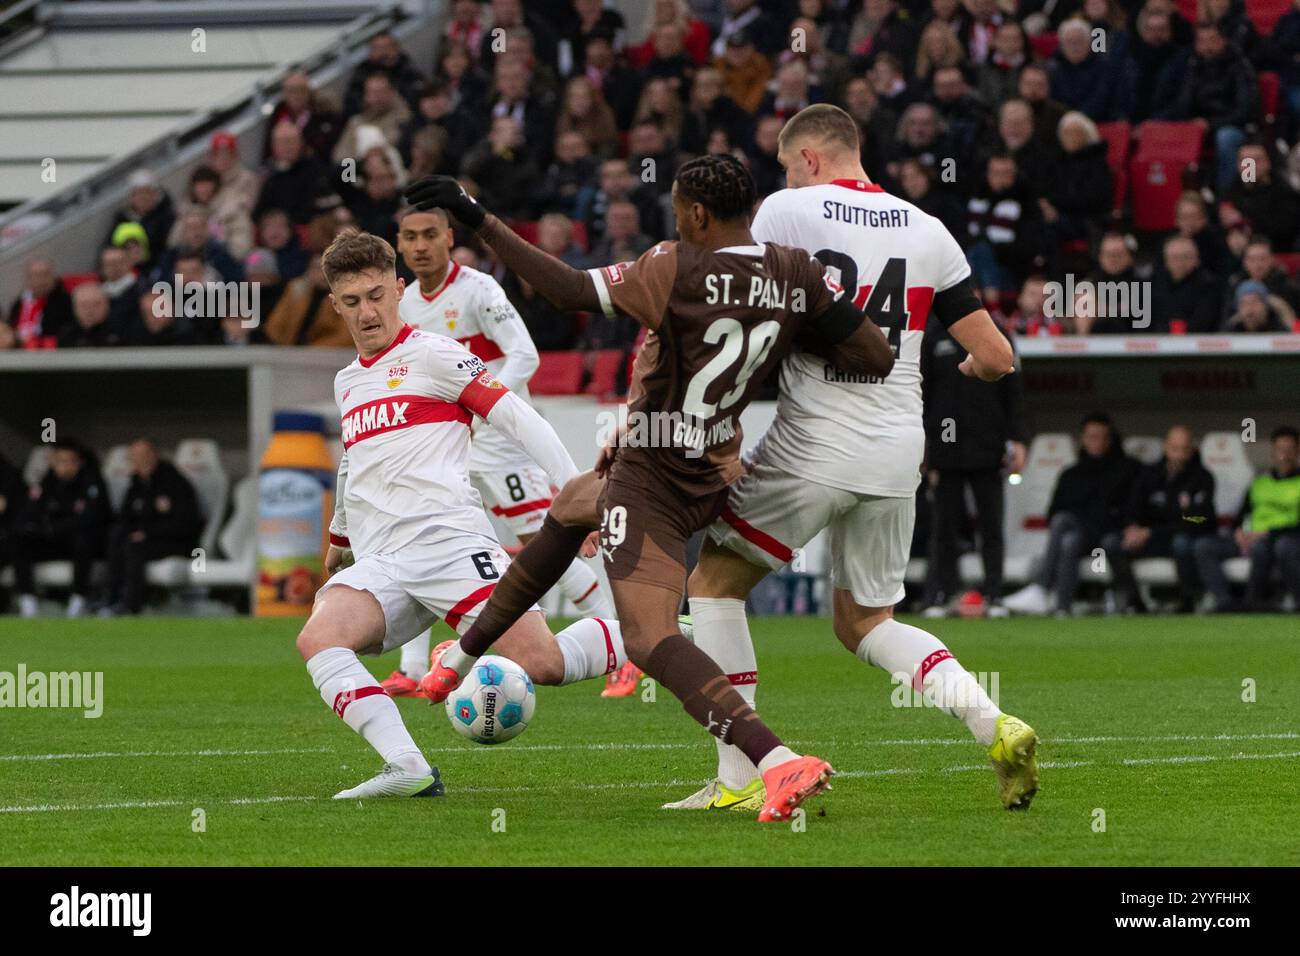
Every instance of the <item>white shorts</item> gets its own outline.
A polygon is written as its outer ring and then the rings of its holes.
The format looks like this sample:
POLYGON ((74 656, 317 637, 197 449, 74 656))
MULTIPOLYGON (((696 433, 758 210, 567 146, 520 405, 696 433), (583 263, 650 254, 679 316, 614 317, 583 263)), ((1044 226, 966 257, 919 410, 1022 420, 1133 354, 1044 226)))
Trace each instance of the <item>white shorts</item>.
POLYGON ((384 653, 412 640, 441 618, 460 635, 472 624, 509 564, 509 557, 491 535, 462 533, 433 545, 412 547, 393 554, 362 556, 351 566, 334 573, 319 590, 318 596, 334 586, 345 586, 369 592, 380 603, 385 619, 384 653))
POLYGON ((711 539, 757 565, 777 569, 791 561, 795 550, 803 547, 825 528, 829 529, 833 588, 848 590, 859 605, 872 608, 892 606, 904 599, 904 579, 910 554, 915 514, 915 497, 881 497, 839 489, 790 474, 784 470, 759 462, 733 487, 722 516, 707 530, 711 539))
POLYGON ((496 517, 501 520, 514 535, 534 534, 540 530, 553 496, 551 482, 545 472, 537 466, 527 465, 516 468, 491 472, 472 472, 470 476, 472 484, 479 493, 486 508, 496 517))

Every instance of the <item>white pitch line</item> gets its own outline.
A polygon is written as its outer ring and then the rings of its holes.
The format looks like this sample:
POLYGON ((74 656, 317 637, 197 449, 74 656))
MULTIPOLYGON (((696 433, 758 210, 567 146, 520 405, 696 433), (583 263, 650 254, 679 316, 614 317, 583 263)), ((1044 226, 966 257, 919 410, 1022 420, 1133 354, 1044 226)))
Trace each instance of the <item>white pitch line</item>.
MULTIPOLYGON (((0 762, 119 758, 231 757, 333 753, 331 748, 320 747, 297 749, 233 750, 210 749, 191 751, 140 751, 28 754, 0 755, 0 762)), ((572 752, 694 750, 702 743, 599 742, 582 744, 546 744, 499 747, 444 746, 424 749, 426 754, 464 754, 572 752)), ((1241 734, 1044 737, 1044 744, 1196 742, 1300 739, 1300 732, 1241 734)), ((788 742, 796 746, 823 747, 917 746, 964 746, 973 743, 968 737, 958 738, 919 738, 840 740, 796 740, 788 742)))
POLYGON ((115 758, 202 757, 236 757, 297 754, 326 753, 332 752, 331 748, 309 748, 302 749, 230 750, 213 749, 192 751, 128 751, 112 752, 108 751, 73 753, 19 754, 0 755, 0 762, 69 760, 115 758))
MULTIPOLYGON (((506 787, 454 787, 452 794, 515 794, 544 791, 597 791, 647 789, 667 790, 678 787, 699 786, 703 781, 676 779, 668 781, 652 781, 591 784, 564 784, 506 787)), ((193 805, 194 801, 168 800, 92 804, 51 804, 0 806, 0 813, 16 813, 75 812, 93 810, 144 809, 193 805)), ((1300 750, 1268 754, 1198 755, 1182 755, 1173 757, 1120 761, 1117 766, 1129 766, 1156 763, 1183 765, 1203 762, 1300 758, 1300 750)), ((228 805, 252 805, 297 802, 314 802, 329 799, 322 795, 269 795, 260 797, 246 797, 207 802, 228 805)), ((836 776, 851 779, 934 772, 918 768, 903 767, 839 772, 836 776)), ((1044 769, 1067 769, 1099 765, 1092 761, 1065 761, 1040 763, 1044 769)), ((937 772, 961 772, 987 770, 986 765, 958 765, 944 768, 937 772)))

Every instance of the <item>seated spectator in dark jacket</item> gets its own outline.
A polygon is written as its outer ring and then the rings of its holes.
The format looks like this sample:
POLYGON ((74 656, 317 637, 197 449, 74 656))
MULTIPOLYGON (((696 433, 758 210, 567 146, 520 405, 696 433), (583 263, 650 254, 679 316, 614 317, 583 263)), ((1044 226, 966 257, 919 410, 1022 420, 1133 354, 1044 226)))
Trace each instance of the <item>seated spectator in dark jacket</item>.
POLYGON ((440 174, 453 175, 459 170, 465 156, 482 137, 486 131, 488 118, 480 103, 456 103, 449 85, 443 80, 434 80, 421 91, 415 113, 404 129, 399 144, 400 155, 411 157, 411 165, 415 165, 416 158, 411 151, 417 146, 436 146, 432 154, 435 160, 429 168, 421 171, 421 175, 440 174))
POLYGON ((132 319, 138 305, 139 277, 135 272, 125 249, 113 246, 107 246, 100 250, 99 266, 100 284, 110 301, 110 319, 120 331, 132 319))
POLYGON ((295 225, 305 224, 320 212, 338 205, 337 191, 331 177, 331 171, 325 162, 306 152, 301 132, 291 123, 283 122, 275 126, 271 133, 271 151, 266 170, 266 175, 252 216, 257 220, 269 209, 281 209, 287 213, 295 225))
POLYGON ((260 239, 260 247, 269 250, 275 257, 279 275, 282 280, 288 281, 302 275, 306 270, 310 254, 303 246, 289 216, 281 209, 267 209, 258 220, 258 232, 260 239))
POLYGON ((557 136, 555 157, 547 171, 540 187, 540 209, 543 213, 556 212, 577 220, 585 220, 596 191, 597 165, 582 134, 576 131, 570 131, 557 136))
POLYGON ((593 265, 632 261, 638 258, 654 244, 653 240, 641 230, 639 213, 636 205, 628 199, 611 203, 606 213, 605 228, 602 238, 592 246, 588 261, 593 265))
MULTIPOLYGON (((502 286, 521 316, 538 351, 555 351, 572 349, 575 345, 580 315, 573 312, 566 312, 555 307, 528 284, 510 272, 503 278, 502 286)), ((557 214, 548 214, 539 221, 537 247, 576 268, 583 268, 586 260, 573 239, 573 224, 568 218, 557 214)))
POLYGON ((396 38, 386 31, 372 37, 369 42, 367 57, 352 74, 344 98, 343 108, 345 114, 350 116, 362 111, 365 83, 368 77, 381 73, 387 76, 393 88, 413 107, 420 87, 426 79, 403 50, 396 38))
POLYGON ((1180 84, 1175 87, 1165 86, 1155 92, 1153 119, 1196 120, 1207 129, 1212 139, 1216 160, 1216 185, 1220 194, 1230 188, 1236 175, 1237 151, 1246 136, 1246 127, 1256 120, 1258 111, 1257 82, 1255 72, 1241 51, 1230 45, 1216 23, 1202 22, 1196 28, 1194 53, 1184 77, 1169 80, 1180 84))
POLYGON ((993 152, 1006 152, 1014 158, 1021 177, 1034 199, 1042 198, 1056 178, 1056 168, 1061 160, 1058 136, 1050 142, 1037 138, 1032 107, 1025 99, 1013 98, 1000 105, 997 116, 997 142, 991 143, 992 149, 980 148, 982 162, 993 152))
POLYGON ((1233 295, 1235 305, 1233 313, 1226 322, 1225 331, 1233 333, 1287 333, 1293 331, 1296 320, 1295 311, 1283 298, 1269 294, 1267 286, 1260 282, 1248 280, 1237 285, 1233 295))
POLYGON ((1138 281, 1133 254, 1137 247, 1136 241, 1119 232, 1108 232, 1102 236, 1097 248, 1097 267, 1085 277, 1094 284, 1102 282, 1116 282, 1129 283, 1138 281))
POLYGON ((651 118, 635 122, 629 133, 628 146, 629 157, 628 164, 635 174, 641 176, 642 188, 659 196, 667 196, 671 191, 673 179, 680 164, 680 157, 661 124, 651 118), (653 171, 653 176, 647 180, 647 171, 653 171))
POLYGON ((1110 212, 1113 196, 1112 176, 1107 161, 1107 144, 1101 137, 1095 123, 1081 112, 1072 111, 1062 118, 1058 133, 1061 149, 1039 205, 1051 235, 1059 242, 1080 239, 1090 240, 1099 233, 1110 212))
POLYGON ((467 156, 463 173, 477 185, 479 198, 488 209, 498 210, 505 219, 529 219, 533 213, 539 174, 537 164, 524 140, 520 123, 509 114, 494 119, 487 139, 467 156))
POLYGON ((1152 316, 1151 332, 1172 332, 1178 334, 1207 334, 1218 330, 1220 313, 1218 304, 1222 301, 1221 284, 1217 278, 1202 267, 1196 245, 1191 239, 1176 235, 1166 240, 1163 249, 1163 266, 1157 269, 1153 277, 1151 294, 1152 316))
POLYGON ((1147 7, 1138 15, 1136 34, 1129 46, 1130 74, 1133 78, 1133 107, 1131 119, 1136 123, 1148 119, 1160 105, 1155 99, 1157 90, 1176 90, 1183 84, 1190 58, 1190 51, 1176 42, 1173 35, 1172 14, 1167 10, 1147 7))
POLYGON ((497 63, 495 74, 496 95, 490 105, 490 111, 494 122, 503 117, 513 118, 521 127, 520 142, 526 144, 540 166, 549 162, 555 128, 555 117, 553 107, 538 96, 528 64, 521 57, 500 57, 497 63))
POLYGON ((137 314, 134 320, 126 329, 123 335, 123 344, 131 346, 167 346, 196 344, 197 339, 190 320, 183 315, 177 316, 170 291, 165 296, 152 289, 148 289, 140 295, 137 314))
POLYGON ((760 102, 757 113, 761 115, 774 115, 785 121, 812 103, 822 101, 821 90, 811 84, 809 68, 803 60, 793 59, 781 66, 776 75, 772 89, 760 102))
POLYGON ((722 77, 714 67, 704 67, 695 74, 684 108, 680 146, 686 152, 697 155, 705 152, 710 134, 715 128, 725 129, 733 143, 745 140, 751 119, 723 90, 722 77))
POLYGON ((1284 586, 1300 606, 1300 431, 1285 425, 1272 433, 1270 470, 1256 477, 1250 486, 1235 521, 1232 539, 1216 535, 1198 539, 1195 550, 1198 567, 1203 581, 1214 598, 1215 610, 1220 612, 1237 610, 1222 569, 1221 561, 1240 555, 1250 557, 1250 570, 1245 603, 1247 610, 1269 609, 1265 603, 1274 566, 1280 569, 1284 586))
POLYGON ((976 78, 976 89, 985 103, 994 106, 1018 95, 1019 75, 1029 61, 1031 53, 1023 26, 1018 21, 1008 20, 997 26, 987 59, 978 67, 976 78))
POLYGON ((868 78, 880 104, 886 107, 896 115, 902 117, 907 109, 919 99, 918 91, 910 86, 902 65, 896 57, 889 53, 882 53, 876 57, 867 73, 868 78))
POLYGON ((1274 175, 1272 158, 1267 147, 1261 144, 1247 143, 1240 147, 1237 154, 1239 175, 1233 179, 1231 187, 1221 195, 1220 220, 1227 226, 1237 225, 1236 213, 1249 225, 1252 235, 1263 235, 1271 240, 1275 248, 1284 249, 1296 248, 1300 233, 1300 195, 1280 177, 1274 175))
POLYGON ((787 40, 783 28, 784 24, 762 9, 765 5, 755 0, 727 0, 726 13, 712 47, 712 53, 716 56, 723 55, 728 39, 734 34, 743 33, 764 55, 773 56, 783 49, 787 40))
POLYGON ((59 337, 72 323, 71 299, 55 271, 53 263, 42 255, 27 261, 24 266, 23 289, 11 305, 8 315, 8 323, 14 331, 17 347, 29 349, 55 348, 59 337))
POLYGON ((168 248, 159 259, 151 279, 157 281, 172 282, 177 271, 177 260, 188 254, 198 254, 223 282, 239 282, 244 278, 241 262, 233 257, 225 245, 210 235, 209 228, 209 217, 202 211, 195 209, 184 213, 178 221, 177 242, 168 248))
MULTIPOLYGON (((255 247, 244 260, 244 265, 246 280, 256 292, 257 323, 251 327, 257 329, 263 319, 270 315, 284 289, 284 281, 276 256, 272 250, 262 247, 255 247)), ((260 333, 255 332, 252 337, 254 341, 260 341, 260 333)))
POLYGON ((138 438, 129 447, 128 453, 132 476, 118 519, 110 533, 108 550, 109 576, 106 605, 109 614, 138 614, 144 606, 146 563, 171 556, 189 557, 198 544, 203 522, 196 493, 190 481, 171 463, 160 460, 152 442, 138 438))
POLYGON ((1216 22, 1222 35, 1250 61, 1257 64, 1267 56, 1266 44, 1262 43, 1248 14, 1243 0, 1206 0, 1201 14, 1216 22))
POLYGON ((398 231, 396 216, 402 202, 397 173, 388 159, 381 152, 372 152, 365 158, 361 172, 364 178, 362 188, 348 194, 346 201, 355 218, 357 226, 364 231, 380 236, 391 244, 396 245, 398 231))
POLYGON ((1034 582, 1004 600, 1004 606, 1016 613, 1044 614, 1053 608, 1058 615, 1070 614, 1077 584, 1079 560, 1109 532, 1121 530, 1125 520, 1125 511, 1138 468, 1138 463, 1123 452, 1120 437, 1108 416, 1095 412, 1084 419, 1080 433, 1078 462, 1060 473, 1049 507, 1049 536, 1047 549, 1034 582))
POLYGON ((275 306, 264 320, 260 330, 267 343, 283 345, 305 345, 327 347, 351 347, 352 339, 343 320, 330 302, 330 290, 320 266, 320 254, 312 255, 306 274, 286 284, 275 306))
POLYGON ((982 290, 986 299, 995 298, 1002 292, 1018 289, 1029 270, 1043 261, 1041 218, 1037 206, 1020 180, 1015 160, 1005 155, 996 155, 987 159, 984 178, 976 187, 967 203, 966 251, 975 284, 982 290))
POLYGON ((1057 143, 1057 132, 1060 118, 1068 111, 1066 107, 1051 97, 1050 74, 1046 66, 1036 62, 1030 62, 1021 72, 1017 90, 1019 98, 1029 103, 1034 115, 1035 136, 1048 146, 1054 147, 1057 143))
POLYGON ((299 129, 308 155, 327 161, 342 130, 343 118, 334 103, 325 94, 313 89, 309 75, 303 71, 294 71, 286 76, 281 86, 281 97, 268 122, 268 136, 263 153, 264 159, 271 154, 271 132, 283 121, 299 129))
POLYGON ((754 140, 754 149, 749 161, 749 167, 756 186, 756 195, 761 198, 784 188, 786 184, 785 170, 777 158, 780 132, 786 120, 774 115, 767 115, 758 120, 754 140))
POLYGON ((586 64, 584 75, 595 85, 614 112, 618 130, 627 130, 633 121, 642 86, 641 78, 637 72, 628 68, 616 57, 612 36, 606 32, 598 29, 588 37, 586 45, 586 64))
POLYGON ((54 444, 49 455, 50 467, 45 476, 35 485, 19 520, 16 551, 14 557, 15 589, 19 596, 20 611, 24 617, 34 617, 38 610, 34 577, 34 565, 41 561, 70 560, 74 568, 67 614, 72 618, 86 611, 91 592, 93 565, 103 554, 105 530, 112 513, 97 463, 76 443, 63 441, 54 444))
POLYGON ((935 69, 930 100, 937 110, 955 150, 954 156, 960 165, 977 153, 983 140, 987 138, 994 124, 988 107, 971 92, 962 69, 956 65, 935 69))
POLYGON ((899 164, 899 183, 902 196, 928 214, 937 217, 953 236, 960 242, 965 232, 965 211, 961 202, 953 194, 934 189, 934 173, 917 159, 906 159, 899 164))
POLYGON ((1211 218, 1209 209, 1200 193, 1190 190, 1182 193, 1175 206, 1175 226, 1177 234, 1192 239, 1197 246, 1200 264, 1209 272, 1220 278, 1230 274, 1234 269, 1235 259, 1222 229, 1211 218))
POLYGON ((956 169, 955 149, 935 108, 929 103, 913 103, 903 112, 899 122, 897 138, 891 149, 891 160, 887 166, 887 172, 891 179, 897 181, 899 161, 913 157, 936 173, 938 187, 955 192, 960 192, 958 183, 949 184, 951 177, 944 175, 948 168, 956 169))
POLYGON ((1194 548, 1196 539, 1217 532, 1214 502, 1215 480, 1202 462, 1191 431, 1184 426, 1174 426, 1165 434, 1163 459, 1140 469, 1124 514, 1124 528, 1107 533, 1102 539, 1102 546, 1108 556, 1120 611, 1130 606, 1146 611, 1138 592, 1131 562, 1137 559, 1152 557, 1172 557, 1176 563, 1181 611, 1192 611, 1199 591, 1194 548))
POLYGON ((1287 303, 1293 310, 1300 306, 1300 291, 1289 278, 1285 270, 1280 267, 1273 253, 1273 245, 1266 236, 1252 236, 1247 242, 1242 254, 1241 269, 1230 275, 1227 281, 1224 308, 1225 320, 1235 312, 1237 305, 1235 295, 1237 287, 1244 282, 1252 280, 1263 284, 1269 296, 1277 296, 1287 303))
POLYGON ((641 230, 653 240, 664 236, 658 204, 655 195, 650 191, 641 187, 638 179, 633 176, 626 161, 616 159, 601 163, 599 188, 593 197, 588 214, 587 227, 589 242, 593 246, 605 236, 607 214, 613 204, 620 201, 630 201, 637 207, 641 230))
POLYGON ((74 322, 65 328, 59 337, 59 348, 98 347, 121 345, 121 331, 112 318, 109 298, 100 284, 92 282, 78 284, 72 294, 74 322))
POLYGON ((881 103, 869 80, 864 77, 856 77, 847 81, 844 87, 844 108, 858 125, 861 147, 861 161, 866 172, 875 181, 889 180, 888 165, 892 157, 892 148, 898 125, 898 116, 890 109, 881 103))
POLYGON ((144 229, 148 240, 145 260, 136 264, 146 275, 157 257, 166 248, 168 236, 172 228, 175 217, 172 199, 160 186, 155 175, 147 169, 138 169, 129 176, 127 181, 128 191, 126 205, 115 214, 104 244, 114 244, 114 232, 121 223, 137 223, 144 229))
POLYGON ((854 70, 861 69, 885 52, 894 55, 909 76, 913 73, 919 37, 917 22, 909 10, 901 6, 894 0, 864 0, 860 11, 852 21, 848 43, 848 53, 853 57, 854 70))
POLYGON ((1082 20, 1067 20, 1058 30, 1059 48, 1050 61, 1051 97, 1069 109, 1080 110, 1096 122, 1107 122, 1124 118, 1129 114, 1131 89, 1122 61, 1108 53, 1096 53, 1092 51, 1090 26, 1082 20))

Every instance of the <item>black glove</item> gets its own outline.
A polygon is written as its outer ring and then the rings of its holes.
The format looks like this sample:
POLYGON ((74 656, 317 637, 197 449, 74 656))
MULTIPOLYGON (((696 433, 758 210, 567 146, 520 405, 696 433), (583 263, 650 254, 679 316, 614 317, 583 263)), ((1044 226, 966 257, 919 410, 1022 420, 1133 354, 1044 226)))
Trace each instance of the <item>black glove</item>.
POLYGON ((407 186, 404 192, 404 198, 409 204, 422 211, 434 208, 442 208, 472 230, 479 229, 488 214, 481 205, 467 194, 455 177, 436 175, 422 178, 407 186))

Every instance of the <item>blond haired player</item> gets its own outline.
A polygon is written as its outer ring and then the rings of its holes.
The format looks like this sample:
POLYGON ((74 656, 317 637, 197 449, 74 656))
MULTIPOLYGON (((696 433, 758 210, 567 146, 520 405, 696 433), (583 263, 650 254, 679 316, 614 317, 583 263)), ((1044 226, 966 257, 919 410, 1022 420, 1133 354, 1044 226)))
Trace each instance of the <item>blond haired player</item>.
MULTIPOLYGON (((892 606, 902 600, 914 520, 914 502, 925 445, 919 357, 926 321, 940 321, 968 353, 963 372, 990 382, 1012 371, 1013 351, 973 292, 969 267, 959 246, 939 221, 870 181, 861 165, 857 123, 838 107, 816 104, 795 115, 781 132, 778 155, 791 186, 766 198, 751 226, 754 239, 804 248, 833 270, 845 294, 886 332, 896 360, 887 377, 855 375, 807 352, 795 352, 783 363, 777 417, 749 457, 750 470, 733 488, 721 520, 713 524, 688 586, 696 645, 713 657, 739 692, 753 704, 759 672, 744 610, 744 598, 765 575, 785 564, 824 528, 830 533, 834 633, 854 656, 929 694, 945 712, 963 721, 977 741, 989 749, 1005 808, 1025 809, 1037 790, 1036 734, 1026 723, 1002 712, 936 636, 894 618, 892 606)), ((754 809, 764 802, 764 784, 757 767, 735 747, 718 739, 718 779, 667 809, 754 809)))
MULTIPOLYGON (((405 285, 395 274, 395 252, 381 237, 347 230, 323 253, 322 268, 331 289, 331 301, 353 338, 359 355, 334 378, 344 446, 326 569, 333 573, 317 594, 312 613, 296 640, 310 675, 327 706, 379 753, 385 763, 380 773, 335 798, 437 796, 444 791, 437 769, 430 766, 405 727, 396 705, 358 659, 358 654, 386 652, 410 641, 440 618, 459 633, 472 624, 509 564, 468 478, 471 426, 477 416, 512 438, 561 487, 578 471, 552 428, 525 402, 496 380, 477 357, 447 337, 414 329, 401 320, 398 304, 405 285)), ((536 607, 522 616, 498 645, 499 652, 521 664, 536 683, 557 684, 604 675, 627 660, 618 622, 587 618, 552 636, 536 607)))
MULTIPOLYGON (((417 280, 404 288, 399 309, 402 320, 415 328, 453 338, 482 361, 492 376, 524 401, 529 401, 528 384, 540 361, 525 324, 494 278, 450 259, 454 236, 443 210, 420 211, 409 208, 400 213, 397 250, 417 280)), ((469 469, 470 481, 488 509, 524 544, 540 529, 552 497, 551 481, 518 444, 490 424, 479 422, 473 431, 469 469)), ((614 616, 594 572, 581 559, 572 562, 557 585, 584 617, 608 618, 614 616)), ((423 696, 418 684, 430 665, 430 632, 425 632, 402 647, 399 667, 381 684, 391 696, 423 696)), ((635 691, 638 672, 632 664, 611 673, 604 696, 625 696, 635 691)))

